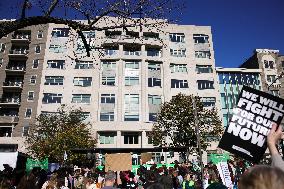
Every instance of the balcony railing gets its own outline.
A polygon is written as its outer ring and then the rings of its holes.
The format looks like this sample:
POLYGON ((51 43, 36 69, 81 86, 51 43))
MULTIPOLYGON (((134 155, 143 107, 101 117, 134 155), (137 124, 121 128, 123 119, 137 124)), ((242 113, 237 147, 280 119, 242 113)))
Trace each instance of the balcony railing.
POLYGON ((1 114, 0 117, 0 123, 17 123, 19 121, 19 117, 17 115, 7 114, 1 114))
POLYGON ((12 34, 12 39, 21 40, 26 40, 30 41, 31 39, 31 35, 27 34, 14 34, 13 36, 12 34))
POLYGON ((6 70, 15 71, 25 71, 26 69, 26 67, 22 66, 8 66, 10 65, 6 66, 6 70))
POLYGON ((20 102, 20 98, 17 98, 9 97, 7 98, 2 98, 0 101, 2 103, 14 103, 19 104, 20 102))
POLYGON ((22 82, 8 81, 7 82, 3 82, 3 86, 9 86, 18 87, 22 87, 23 83, 24 82, 22 82))
POLYGON ((118 54, 118 50, 114 50, 108 49, 109 50, 105 50, 105 55, 113 56, 118 54))
POLYGON ((139 56, 141 55, 141 51, 124 51, 124 55, 128 55, 139 56))
POLYGON ((161 51, 147 51, 147 56, 150 56, 161 57, 161 51))
POLYGON ((28 49, 12 49, 14 50, 10 50, 9 53, 9 54, 22 55, 26 55, 30 52, 29 51, 28 49))

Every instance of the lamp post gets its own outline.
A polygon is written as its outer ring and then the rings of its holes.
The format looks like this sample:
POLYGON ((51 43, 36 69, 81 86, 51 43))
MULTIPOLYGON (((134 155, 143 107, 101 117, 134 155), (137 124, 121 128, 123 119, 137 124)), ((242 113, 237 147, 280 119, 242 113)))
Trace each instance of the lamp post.
POLYGON ((200 123, 198 121, 197 108, 195 100, 195 97, 193 97, 192 100, 194 111, 195 126, 195 130, 197 139, 197 144, 199 156, 199 159, 201 171, 201 182, 203 186, 203 179, 204 181, 203 174, 203 170, 202 155, 201 147, 200 138, 200 133, 198 124, 200 123))

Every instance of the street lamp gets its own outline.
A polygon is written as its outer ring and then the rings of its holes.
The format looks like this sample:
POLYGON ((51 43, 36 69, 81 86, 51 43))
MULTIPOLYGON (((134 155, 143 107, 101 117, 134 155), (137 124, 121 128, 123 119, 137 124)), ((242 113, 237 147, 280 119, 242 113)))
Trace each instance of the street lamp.
POLYGON ((195 97, 193 97, 192 100, 194 111, 195 126, 195 130, 197 139, 197 148, 198 146, 199 159, 201 171, 201 181, 203 184, 203 170, 202 155, 201 147, 200 138, 200 133, 198 124, 200 123, 198 121, 197 108, 195 100, 195 97))

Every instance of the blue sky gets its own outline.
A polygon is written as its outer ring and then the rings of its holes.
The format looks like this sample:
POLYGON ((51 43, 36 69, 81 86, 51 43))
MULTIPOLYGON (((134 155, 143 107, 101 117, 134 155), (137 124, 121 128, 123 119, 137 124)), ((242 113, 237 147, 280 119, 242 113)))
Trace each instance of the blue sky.
MULTIPOLYGON (((208 25, 212 27, 213 39, 215 53, 216 63, 217 66, 228 67, 236 67, 252 55, 254 49, 259 48, 268 48, 280 50, 280 54, 284 55, 284 0, 186 0, 186 7, 184 10, 179 22, 180 24, 203 25, 208 25)), ((18 9, 16 9, 12 6, 19 6, 19 0, 0 0, 0 20, 5 18, 9 19, 19 15, 18 9)))

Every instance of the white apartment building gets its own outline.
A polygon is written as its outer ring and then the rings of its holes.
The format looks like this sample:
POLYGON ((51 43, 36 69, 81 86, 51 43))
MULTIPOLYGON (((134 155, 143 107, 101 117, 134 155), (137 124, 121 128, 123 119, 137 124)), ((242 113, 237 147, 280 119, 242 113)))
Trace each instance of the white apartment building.
MULTIPOLYGON (((49 24, 45 33, 46 43, 40 48, 43 55, 42 66, 38 73, 28 76, 37 81, 39 92, 29 91, 29 93, 37 96, 37 107, 29 109, 29 104, 23 104, 33 120, 38 115, 42 113, 52 113, 57 111, 61 104, 76 108, 82 108, 91 124, 93 136, 98 140, 97 148, 130 148, 134 151, 143 148, 153 148, 148 136, 161 103, 169 100, 179 93, 199 95, 207 108, 215 107, 218 111, 221 119, 221 111, 219 87, 215 66, 215 62, 211 26, 178 25, 171 24, 158 28, 149 28, 143 27, 142 31, 138 28, 131 28, 126 31, 122 29, 107 31, 84 32, 91 47, 101 47, 101 49, 93 48, 91 52, 91 57, 87 57, 81 41, 74 31, 63 25, 49 24)), ((20 119, 28 113, 24 111, 24 115, 18 114, 20 120, 15 127, 27 127, 20 119)), ((20 134, 11 133, 11 137, 20 138, 20 134)), ((36 31, 30 35, 36 35, 36 31)))

